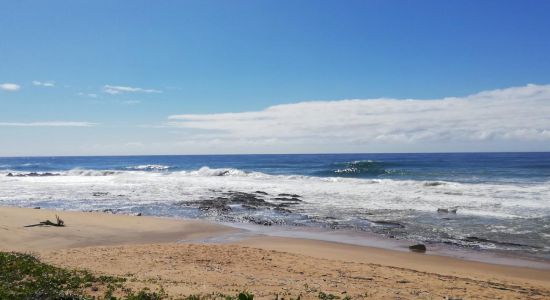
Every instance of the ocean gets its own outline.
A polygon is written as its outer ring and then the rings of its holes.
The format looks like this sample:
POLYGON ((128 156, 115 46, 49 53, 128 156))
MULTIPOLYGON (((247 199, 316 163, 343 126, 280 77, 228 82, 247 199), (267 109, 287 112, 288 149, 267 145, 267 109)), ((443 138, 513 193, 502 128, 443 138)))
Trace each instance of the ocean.
POLYGON ((86 211, 107 211, 120 214, 137 214, 183 218, 196 218, 236 224, 254 224, 267 227, 318 228, 329 231, 348 230, 368 233, 397 240, 406 240, 450 247, 515 254, 550 260, 550 153, 439 153, 435 154, 355 154, 139 156, 65 157, 18 157, 0 158, 0 205, 86 211))

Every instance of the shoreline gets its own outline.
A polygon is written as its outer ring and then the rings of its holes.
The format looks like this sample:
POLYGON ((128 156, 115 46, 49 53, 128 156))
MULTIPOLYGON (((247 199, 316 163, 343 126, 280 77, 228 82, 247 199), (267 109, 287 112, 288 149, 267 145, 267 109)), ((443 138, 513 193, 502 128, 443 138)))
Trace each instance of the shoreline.
MULTIPOLYGON (((140 218, 151 218, 163 223, 178 222, 201 225, 197 227, 196 231, 190 232, 184 227, 183 232, 187 233, 180 239, 175 239, 178 235, 170 230, 166 232, 157 232, 154 238, 147 232, 142 233, 143 235, 132 240, 120 237, 111 241, 96 240, 88 243, 75 243, 75 247, 82 247, 100 245, 115 245, 127 243, 133 244, 163 242, 214 244, 231 244, 257 238, 291 239, 298 240, 315 241, 370 248, 391 251, 409 253, 408 246, 419 243, 416 241, 391 239, 374 233, 349 230, 329 230, 324 228, 287 226, 279 225, 265 226, 249 223, 239 223, 221 222, 203 219, 147 215, 140 218)), ((498 265, 546 270, 550 271, 550 261, 544 259, 526 255, 522 256, 489 250, 479 250, 445 245, 441 243, 427 244, 428 250, 422 255, 444 257, 461 260, 498 265)), ((131 220, 136 216, 129 214, 120 214, 97 211, 90 211, 60 210, 49 208, 36 209, 24 207, 0 206, 0 214, 4 208, 28 209, 35 211, 52 212, 50 219, 54 218, 55 213, 84 214, 92 214, 98 216, 119 216, 125 218, 130 217, 125 221, 131 220)))
MULTIPOLYGON (((240 229, 201 220, 185 220, 143 216, 116 215, 101 213, 58 211, 41 209, 6 207, 0 206, 0 251, 34 252, 41 258, 56 265, 74 268, 85 268, 96 272, 108 274, 137 274, 140 284, 147 285, 151 277, 159 277, 173 295, 222 291, 231 291, 230 286, 241 285, 260 291, 258 296, 265 297, 283 288, 285 284, 279 283, 274 288, 269 282, 282 280, 287 276, 299 276, 306 286, 316 282, 327 291, 335 287, 322 280, 327 276, 351 291, 359 293, 361 285, 359 275, 341 279, 342 272, 362 273, 368 268, 372 274, 379 274, 382 281, 372 289, 385 284, 390 287, 395 284, 394 276, 400 277, 400 282, 413 282, 421 286, 425 282, 442 284, 437 288, 452 292, 458 284, 470 295, 488 291, 492 294, 509 291, 521 293, 518 287, 550 297, 550 270, 485 263, 432 254, 425 254, 302 238, 266 236, 261 234, 250 234, 240 229), (65 222, 67 227, 22 227, 48 219, 53 220, 57 213, 65 222), (297 262, 306 264, 295 275, 292 271, 297 262), (219 285, 224 276, 230 276, 235 282, 219 285), (263 260, 269 255, 271 264, 277 265, 277 272, 263 260), (246 274, 253 271, 251 276, 233 278, 236 274, 246 274), (196 276, 194 281, 186 281, 187 276, 196 276), (302 278, 304 273, 313 272, 309 277, 302 278), (178 285, 169 282, 178 277, 178 285), (474 294, 471 284, 477 287, 474 294)), ((414 289, 403 287, 395 291, 413 293, 414 289)), ((427 284, 424 289, 437 289, 427 284)), ((293 289, 304 289, 296 284, 293 289)))
MULTIPOLYGON (((269 227, 253 224, 245 224, 225 223, 219 223, 234 228, 245 229, 250 233, 241 238, 241 240, 259 237, 270 237, 274 238, 307 240, 378 249, 406 253, 410 253, 409 246, 418 243, 417 241, 402 239, 391 239, 381 235, 369 232, 346 230, 326 230, 321 228, 309 227, 304 228, 300 227, 274 225, 269 227)), ((427 250, 423 255, 434 256, 439 256, 468 261, 508 266, 523 267, 546 270, 550 270, 550 261, 540 258, 529 256, 521 256, 514 254, 509 254, 486 249, 480 250, 456 246, 449 246, 442 243, 427 244, 427 250)), ((221 238, 215 238, 214 241, 222 242, 227 239, 221 238)), ((204 242, 209 242, 207 238, 204 242)))

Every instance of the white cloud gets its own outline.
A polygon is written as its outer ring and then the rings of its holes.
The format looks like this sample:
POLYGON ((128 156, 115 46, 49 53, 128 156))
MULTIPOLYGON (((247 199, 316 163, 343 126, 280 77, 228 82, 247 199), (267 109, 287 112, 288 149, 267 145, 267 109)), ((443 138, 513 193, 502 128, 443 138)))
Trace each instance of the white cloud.
POLYGON ((77 93, 78 96, 87 97, 94 98, 98 98, 98 95, 94 93, 86 93, 81 92, 77 93))
POLYGON ((403 99, 364 99, 329 101, 314 101, 272 106, 260 111, 212 114, 187 114, 170 116, 167 125, 180 128, 193 129, 193 133, 186 132, 186 143, 214 141, 221 147, 239 149, 263 144, 264 149, 281 149, 288 152, 303 149, 307 151, 368 151, 373 148, 385 151, 397 151, 415 149, 428 152, 433 145, 463 145, 462 151, 472 148, 478 150, 486 148, 492 150, 496 147, 513 147, 519 143, 550 144, 550 85, 528 85, 526 86, 480 92, 469 96, 427 100, 403 99))
POLYGON ((20 89, 20 85, 13 83, 1 83, 0 86, 0 90, 9 91, 18 91, 20 89))
POLYGON ((61 121, 51 121, 47 122, 0 122, 0 127, 89 127, 96 126, 96 123, 84 122, 61 121))
POLYGON ((35 86, 50 87, 54 87, 55 85, 56 84, 52 81, 39 81, 35 80, 31 83, 35 86))
POLYGON ((102 90, 106 93, 113 95, 124 93, 162 93, 162 91, 153 89, 147 89, 136 87, 121 86, 105 85, 102 90))

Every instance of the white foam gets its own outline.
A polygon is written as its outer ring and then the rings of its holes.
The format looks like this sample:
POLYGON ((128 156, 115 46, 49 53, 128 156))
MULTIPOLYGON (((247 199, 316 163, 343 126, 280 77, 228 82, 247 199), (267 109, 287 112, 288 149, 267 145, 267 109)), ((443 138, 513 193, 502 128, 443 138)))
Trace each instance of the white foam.
POLYGON ((136 170, 153 170, 155 171, 166 170, 170 168, 170 166, 154 164, 149 164, 147 165, 141 165, 128 167, 125 169, 136 170))
POLYGON ((10 177, 0 174, 0 203, 28 206, 40 201, 53 201, 62 208, 66 207, 70 208, 89 209, 97 206, 112 205, 119 207, 129 207, 147 204, 191 201, 211 197, 214 190, 227 190, 247 192, 264 191, 272 195, 283 193, 292 193, 302 195, 303 202, 296 207, 309 215, 321 215, 335 213, 343 214, 376 209, 409 210, 434 212, 439 208, 458 207, 459 214, 504 218, 545 216, 550 214, 550 183, 528 185, 508 184, 471 184, 448 182, 434 186, 427 185, 424 181, 380 179, 354 179, 350 178, 271 175, 257 172, 248 173, 238 169, 213 169, 204 167, 193 171, 169 172, 76 170, 61 172, 62 176, 40 177, 10 177), (95 192, 107 193, 99 195, 95 192))

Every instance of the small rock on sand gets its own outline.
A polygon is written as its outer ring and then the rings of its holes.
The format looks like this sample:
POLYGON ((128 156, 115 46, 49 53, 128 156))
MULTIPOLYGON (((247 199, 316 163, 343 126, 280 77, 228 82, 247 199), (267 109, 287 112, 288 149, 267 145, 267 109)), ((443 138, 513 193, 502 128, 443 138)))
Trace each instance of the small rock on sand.
POLYGON ((426 252, 426 246, 423 244, 417 244, 415 245, 409 246, 409 249, 414 252, 422 252, 420 253, 426 252))

